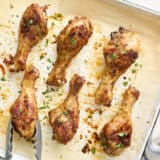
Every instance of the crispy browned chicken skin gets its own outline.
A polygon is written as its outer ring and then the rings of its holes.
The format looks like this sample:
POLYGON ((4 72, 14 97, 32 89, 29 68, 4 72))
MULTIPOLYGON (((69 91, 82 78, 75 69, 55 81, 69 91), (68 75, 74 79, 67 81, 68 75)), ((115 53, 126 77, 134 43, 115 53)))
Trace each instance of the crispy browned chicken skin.
POLYGON ((134 104, 137 100, 139 96, 139 91, 132 87, 130 87, 125 91, 124 95, 123 100, 121 104, 121 107, 118 113, 114 116, 112 120, 105 125, 101 133, 101 141, 105 152, 111 155, 119 155, 125 148, 130 146, 131 140, 132 131, 131 112, 132 108, 134 104))
POLYGON ((75 17, 74 19, 69 21, 68 25, 62 30, 57 38, 57 59, 54 66, 52 70, 49 74, 48 78, 47 83, 51 85, 56 85, 56 86, 64 84, 66 82, 65 75, 66 69, 70 63, 73 58, 78 54, 83 47, 83 46, 87 44, 88 40, 92 34, 93 30, 91 23, 86 17, 75 17))
POLYGON ((49 112, 49 119, 50 123, 53 128, 54 137, 60 142, 64 144, 68 143, 74 136, 77 130, 79 121, 79 109, 78 96, 79 92, 85 81, 84 78, 79 76, 80 75, 75 74, 72 78, 70 82, 70 88, 69 93, 67 97, 63 103, 58 107, 54 109, 49 112))
POLYGON ((112 99, 113 95, 112 91, 115 83, 120 76, 134 63, 138 56, 139 48, 139 39, 136 33, 131 30, 120 27, 118 32, 111 32, 111 37, 109 41, 106 44, 104 48, 104 55, 106 66, 106 68, 102 78, 102 80, 95 94, 95 102, 98 104, 102 104, 106 106, 110 106, 111 104, 112 99))
POLYGON ((29 139, 34 135, 35 131, 35 127, 37 120, 38 115, 37 114, 37 105, 35 93, 34 86, 36 80, 39 76, 39 71, 32 65, 30 65, 26 70, 23 80, 22 85, 22 90, 20 95, 11 107, 10 110, 11 115, 13 124, 16 131, 23 137, 27 139, 29 139))
POLYGON ((41 7, 37 4, 31 4, 25 11, 21 19, 19 29, 18 43, 18 47, 15 55, 11 63, 13 64, 10 68, 11 71, 16 71, 25 70, 25 67, 28 55, 32 48, 34 46, 47 35, 48 31, 47 26, 47 19, 45 15, 46 6, 42 7, 41 7))

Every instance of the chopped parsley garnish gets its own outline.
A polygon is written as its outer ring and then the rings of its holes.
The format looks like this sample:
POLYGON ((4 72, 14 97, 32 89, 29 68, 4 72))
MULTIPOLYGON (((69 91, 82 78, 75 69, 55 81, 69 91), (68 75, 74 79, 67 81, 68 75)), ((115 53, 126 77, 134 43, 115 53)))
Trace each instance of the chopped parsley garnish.
POLYGON ((115 145, 115 149, 118 149, 123 147, 123 145, 124 144, 120 143, 115 145))
POLYGON ((124 85, 122 86, 127 86, 128 84, 128 82, 126 81, 122 83, 124 85))
POLYGON ((133 74, 138 72, 137 71, 136 69, 132 69, 132 72, 133 74))
POLYGON ((51 67, 47 66, 47 70, 51 69, 49 68, 51 67))
POLYGON ((43 120, 47 119, 47 116, 45 116, 44 115, 43 120))
POLYGON ((42 54, 40 56, 40 60, 42 60, 45 56, 42 54))
POLYGON ((123 137, 128 135, 128 134, 124 132, 120 132, 122 133, 119 133, 119 137, 123 137))
POLYGON ((1 77, 1 81, 6 81, 6 79, 3 75, 3 77, 1 77))
POLYGON ((59 21, 63 20, 64 17, 62 13, 56 13, 50 17, 54 19, 54 20, 58 20, 59 21))
POLYGON ((47 95, 44 97, 48 99, 48 101, 52 101, 53 98, 51 97, 53 96, 47 95))
POLYGON ((68 111, 64 111, 63 113, 66 117, 67 116, 69 115, 68 111))
POLYGON ((96 153, 96 148, 94 147, 91 148, 91 153, 94 154, 96 153))
POLYGON ((56 36, 57 35, 53 34, 53 37, 56 38, 56 36))
POLYGON ((52 60, 48 58, 47 61, 50 63, 52 63, 52 60))
POLYGON ((53 21, 51 25, 53 27, 55 24, 53 21))
POLYGON ((43 102, 43 106, 39 108, 39 110, 44 109, 49 109, 50 108, 48 103, 44 101, 43 102))
POLYGON ((70 39, 70 44, 73 45, 77 44, 76 43, 75 39, 73 38, 70 39))
POLYGON ((49 39, 46 39, 45 43, 45 47, 47 47, 49 42, 49 39))
POLYGON ((111 54, 111 56, 110 56, 113 60, 116 59, 116 55, 115 54, 111 54))
POLYGON ((41 93, 44 95, 54 91, 54 89, 52 88, 48 88, 43 92, 41 93))
POLYGON ((33 24, 33 20, 31 18, 29 21, 28 19, 27 25, 30 26, 33 24))
POLYGON ((138 65, 138 63, 135 63, 136 68, 138 65))
POLYGON ((10 8, 13 9, 14 7, 14 6, 11 2, 10 4, 10 8))

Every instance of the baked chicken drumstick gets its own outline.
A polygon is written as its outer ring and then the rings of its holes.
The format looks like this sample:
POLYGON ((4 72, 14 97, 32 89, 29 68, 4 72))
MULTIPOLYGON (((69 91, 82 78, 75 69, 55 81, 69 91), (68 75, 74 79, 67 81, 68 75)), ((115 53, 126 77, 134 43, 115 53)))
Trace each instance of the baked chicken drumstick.
POLYGON ((131 112, 131 111, 134 104, 137 100, 139 96, 139 91, 132 87, 130 87, 125 91, 124 95, 120 110, 113 118, 110 122, 106 124, 102 130, 101 135, 101 141, 105 152, 111 155, 119 155, 125 148, 130 146, 132 131, 131 112))
POLYGON ((79 92, 85 81, 84 78, 79 76, 80 75, 75 74, 72 78, 70 82, 70 88, 69 93, 67 97, 63 103, 58 107, 54 109, 49 112, 49 119, 50 123, 53 128, 54 137, 60 142, 64 144, 67 144, 74 136, 77 130, 79 121, 79 109, 78 96, 79 92))
POLYGON ((47 26, 47 19, 45 15, 46 6, 41 7, 37 4, 31 4, 25 11, 21 19, 19 28, 18 43, 18 47, 15 55, 11 63, 14 65, 10 66, 10 68, 11 71, 21 71, 25 70, 26 63, 28 55, 32 48, 34 46, 47 35, 48 31, 47 26))
POLYGON ((23 137, 27 139, 31 139, 35 132, 35 128, 38 116, 37 113, 37 105, 35 93, 34 86, 36 80, 39 76, 39 72, 33 65, 29 65, 26 70, 25 73, 22 84, 22 90, 20 95, 11 107, 10 110, 13 125, 16 131, 23 137))
POLYGON ((65 75, 66 68, 67 68, 71 61, 80 51, 83 47, 83 46, 87 44, 88 40, 92 34, 93 30, 91 23, 86 17, 75 17, 74 19, 69 21, 68 25, 62 30, 57 38, 57 59, 53 68, 49 74, 47 82, 50 85, 54 85, 58 86, 62 85, 66 82, 65 75))
POLYGON ((95 94, 95 102, 98 104, 102 104, 106 106, 110 106, 112 101, 113 95, 112 91, 115 83, 120 76, 130 67, 132 63, 134 63, 138 56, 139 48, 139 39, 137 34, 131 30, 120 27, 119 31, 113 32, 111 33, 111 37, 110 39, 106 44, 104 48, 104 55, 106 66, 106 68, 99 86, 95 94))

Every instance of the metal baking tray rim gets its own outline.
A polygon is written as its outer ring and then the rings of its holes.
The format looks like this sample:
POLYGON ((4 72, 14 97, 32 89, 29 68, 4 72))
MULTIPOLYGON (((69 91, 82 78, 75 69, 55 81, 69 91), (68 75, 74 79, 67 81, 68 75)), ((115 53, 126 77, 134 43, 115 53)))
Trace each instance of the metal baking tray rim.
POLYGON ((117 0, 119 1, 116 0, 117 2, 127 5, 127 6, 137 8, 139 10, 144 11, 157 16, 160 16, 160 11, 153 10, 153 9, 143 6, 133 2, 131 2, 127 0, 117 0))

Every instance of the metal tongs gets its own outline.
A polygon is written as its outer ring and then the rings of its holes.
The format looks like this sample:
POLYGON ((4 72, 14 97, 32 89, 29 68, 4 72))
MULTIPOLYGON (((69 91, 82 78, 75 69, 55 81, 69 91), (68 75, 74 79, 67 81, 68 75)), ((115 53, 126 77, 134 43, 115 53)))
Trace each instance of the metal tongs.
MULTIPOLYGON (((12 119, 10 119, 9 122, 7 132, 6 143, 5 158, 0 158, 0 160, 11 160, 13 156, 12 152, 13 146, 12 147, 13 132, 13 128, 12 119)), ((42 135, 40 122, 38 119, 36 126, 35 141, 36 139, 35 144, 35 151, 34 155, 35 153, 36 160, 41 160, 42 143, 42 135)))

